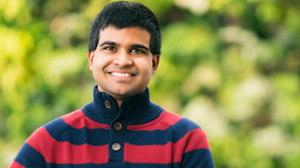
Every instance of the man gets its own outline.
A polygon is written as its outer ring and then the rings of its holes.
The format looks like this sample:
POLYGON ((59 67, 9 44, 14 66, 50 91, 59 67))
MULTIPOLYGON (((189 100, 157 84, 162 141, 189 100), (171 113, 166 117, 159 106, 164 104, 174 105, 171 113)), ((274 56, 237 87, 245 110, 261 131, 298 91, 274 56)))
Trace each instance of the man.
POLYGON ((50 122, 37 130, 31 135, 23 146, 12 164, 10 168, 33 167, 31 168, 56 167, 60 168, 71 167, 78 168, 111 167, 115 168, 120 167, 153 167, 157 168, 182 167, 186 168, 193 167, 210 168, 214 166, 210 149, 206 136, 200 127, 191 121, 179 115, 169 112, 150 102, 148 85, 152 75, 156 73, 159 64, 161 43, 161 36, 158 22, 154 14, 146 7, 138 3, 119 1, 108 5, 97 15, 92 24, 89 41, 88 52, 89 67, 97 84, 93 91, 94 100, 81 109, 68 114, 50 122))

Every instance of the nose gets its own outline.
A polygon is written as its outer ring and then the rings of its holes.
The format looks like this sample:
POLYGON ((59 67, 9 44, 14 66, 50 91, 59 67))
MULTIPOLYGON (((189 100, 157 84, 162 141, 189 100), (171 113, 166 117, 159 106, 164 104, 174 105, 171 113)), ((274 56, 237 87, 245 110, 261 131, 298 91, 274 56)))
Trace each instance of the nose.
POLYGON ((116 58, 114 60, 114 64, 118 65, 122 67, 131 66, 133 63, 133 61, 132 61, 129 53, 124 52, 120 52, 116 58))

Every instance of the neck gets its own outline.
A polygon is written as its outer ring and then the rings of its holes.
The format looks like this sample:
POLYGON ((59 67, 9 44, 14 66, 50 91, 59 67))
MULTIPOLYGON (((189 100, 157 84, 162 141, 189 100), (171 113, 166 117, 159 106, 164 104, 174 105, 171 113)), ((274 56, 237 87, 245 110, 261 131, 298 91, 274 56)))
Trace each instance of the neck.
POLYGON ((115 99, 117 103, 118 107, 119 110, 122 103, 123 100, 121 100, 115 99))

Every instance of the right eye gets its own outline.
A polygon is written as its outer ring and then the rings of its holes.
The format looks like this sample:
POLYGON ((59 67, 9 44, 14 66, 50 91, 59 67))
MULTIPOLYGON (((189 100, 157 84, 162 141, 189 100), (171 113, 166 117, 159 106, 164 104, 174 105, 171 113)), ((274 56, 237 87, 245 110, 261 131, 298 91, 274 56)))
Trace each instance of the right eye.
POLYGON ((111 46, 106 47, 103 49, 108 50, 109 50, 113 51, 117 49, 116 48, 111 46))

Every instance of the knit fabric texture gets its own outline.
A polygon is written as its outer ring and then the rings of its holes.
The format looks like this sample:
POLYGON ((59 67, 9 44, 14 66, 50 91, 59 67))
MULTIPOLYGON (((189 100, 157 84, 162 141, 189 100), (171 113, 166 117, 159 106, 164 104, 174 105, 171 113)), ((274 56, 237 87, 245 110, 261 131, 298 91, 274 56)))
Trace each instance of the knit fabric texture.
POLYGON ((93 90, 94 100, 79 110, 70 113, 54 120, 37 129, 26 141, 9 168, 116 168, 122 167, 139 168, 145 167, 150 168, 213 168, 214 165, 208 141, 205 133, 199 126, 190 120, 179 115, 165 110, 151 102, 149 96, 149 88, 147 87, 145 92, 125 99, 119 109, 114 98, 98 90, 96 85, 93 90))

